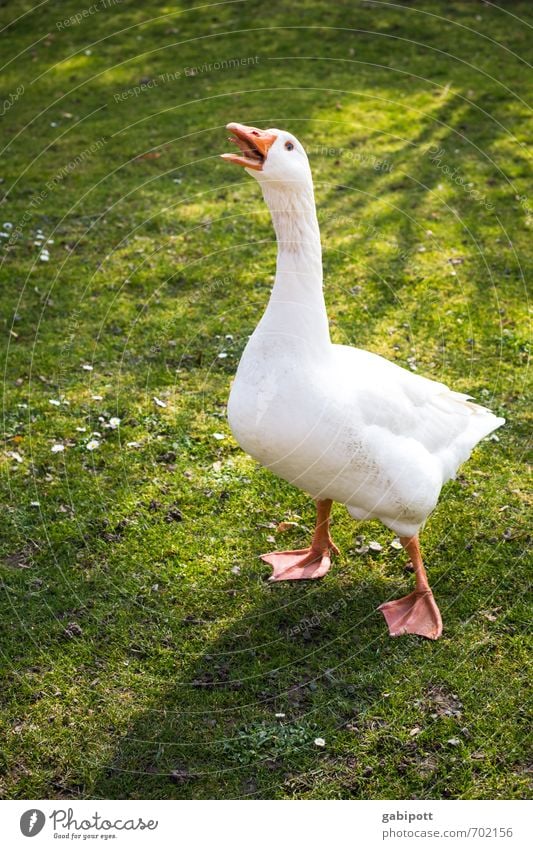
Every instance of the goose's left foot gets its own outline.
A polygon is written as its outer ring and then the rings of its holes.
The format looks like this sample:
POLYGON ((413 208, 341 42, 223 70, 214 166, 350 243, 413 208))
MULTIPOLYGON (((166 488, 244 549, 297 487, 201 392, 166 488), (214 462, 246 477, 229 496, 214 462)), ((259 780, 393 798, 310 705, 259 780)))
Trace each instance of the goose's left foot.
POLYGON ((416 585, 415 591, 402 598, 382 604, 378 609, 382 612, 387 623, 390 635, 394 637, 406 634, 414 634, 435 640, 442 636, 442 621, 440 612, 429 585, 420 550, 418 536, 410 538, 400 538, 401 543, 410 556, 412 565, 415 573, 416 585))
POLYGON ((392 637, 408 634, 413 634, 436 640, 442 635, 442 621, 440 612, 430 589, 421 592, 415 591, 405 597, 385 603, 378 608, 383 614, 392 637))
POLYGON ((329 517, 332 504, 331 500, 317 501, 317 523, 310 548, 292 551, 274 552, 261 555, 262 559, 273 567, 273 572, 269 580, 273 582, 287 580, 306 580, 322 578, 329 570, 331 565, 331 553, 339 554, 339 550, 332 541, 329 532, 329 517))

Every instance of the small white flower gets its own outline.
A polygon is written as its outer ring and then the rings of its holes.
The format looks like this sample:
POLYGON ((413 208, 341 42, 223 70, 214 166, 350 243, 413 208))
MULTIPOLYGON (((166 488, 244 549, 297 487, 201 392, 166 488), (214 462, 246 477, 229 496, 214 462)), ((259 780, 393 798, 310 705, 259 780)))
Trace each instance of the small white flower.
POLYGON ((10 457, 18 463, 22 463, 23 462, 23 458, 22 457, 18 452, 14 451, 8 451, 7 453, 9 457, 10 457))
POLYGON ((4 222, 3 225, 4 228, 9 230, 12 229, 13 225, 11 222, 4 222))
POLYGON ((152 398, 156 405, 162 408, 166 408, 167 406, 166 402, 162 401, 162 400, 155 396, 152 398))
POLYGON ((368 546, 371 551, 373 551, 378 552, 382 550, 382 547, 380 543, 376 541, 370 541, 368 546))
POLYGON ((285 718, 286 714, 281 712, 275 714, 275 718, 280 719, 281 719, 285 718))
POLYGON ((228 357, 228 354, 225 352, 221 352, 218 354, 218 358, 221 359, 223 359, 228 357))
POLYGON ((103 396, 99 395, 92 395, 92 400, 99 401, 103 400, 103 396))
POLYGON ((390 545, 393 549, 400 550, 403 548, 403 547, 399 539, 400 538, 395 538, 395 539, 391 541, 390 545))
POLYGON ((120 418, 116 417, 111 417, 109 420, 109 426, 113 429, 115 429, 119 427, 121 421, 120 418))
POLYGON ((54 406, 59 407, 61 403, 59 400, 55 399, 49 399, 49 403, 54 406))
POLYGON ((325 739, 321 738, 317 738, 314 740, 314 744, 318 747, 322 748, 325 747, 326 743, 325 739))
POLYGON ((35 508, 40 506, 40 502, 38 501, 31 501, 30 504, 30 506, 35 508))
POLYGON ((64 452, 65 448, 64 444, 56 443, 51 448, 52 453, 59 453, 64 452))
POLYGON ((50 258, 48 253, 41 252, 40 256, 40 260, 44 262, 48 262, 50 258))
POLYGON ((75 427, 76 431, 82 433, 86 432, 86 428, 84 427, 75 427))
POLYGON ((82 367, 83 370, 88 371, 93 371, 93 366, 89 364, 83 364, 82 367))
POLYGON ((225 435, 221 433, 216 432, 214 433, 213 434, 213 438, 217 440, 221 440, 225 439, 225 435))
POLYGON ((93 439, 88 442, 86 446, 87 450, 92 451, 93 451, 100 447, 100 443, 97 439, 93 439))
POLYGON ((126 446, 130 448, 138 448, 140 447, 140 443, 135 441, 131 441, 126 443, 126 446))

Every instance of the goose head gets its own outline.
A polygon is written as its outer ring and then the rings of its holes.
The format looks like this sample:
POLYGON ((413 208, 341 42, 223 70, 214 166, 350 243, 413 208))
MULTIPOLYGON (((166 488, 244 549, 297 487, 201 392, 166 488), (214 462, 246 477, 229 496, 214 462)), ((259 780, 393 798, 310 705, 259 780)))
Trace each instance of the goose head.
POLYGON ((223 159, 241 166, 265 188, 269 185, 273 187, 290 186, 295 188, 299 185, 312 186, 311 171, 306 153, 301 143, 289 132, 273 128, 265 130, 230 122, 225 128, 232 134, 228 139, 239 147, 240 154, 226 153, 221 155, 223 159))

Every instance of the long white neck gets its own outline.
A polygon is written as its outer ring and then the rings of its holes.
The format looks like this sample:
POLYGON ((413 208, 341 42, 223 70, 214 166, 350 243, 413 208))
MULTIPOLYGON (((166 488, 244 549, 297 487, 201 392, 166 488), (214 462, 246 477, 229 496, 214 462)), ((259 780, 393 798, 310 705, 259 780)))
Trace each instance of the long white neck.
POLYGON ((265 200, 270 210, 276 234, 278 247, 276 277, 268 306, 261 322, 261 328, 291 334, 313 341, 317 348, 330 343, 328 322, 323 292, 322 258, 319 227, 317 219, 312 181, 308 183, 282 184, 263 183, 262 187, 265 200))

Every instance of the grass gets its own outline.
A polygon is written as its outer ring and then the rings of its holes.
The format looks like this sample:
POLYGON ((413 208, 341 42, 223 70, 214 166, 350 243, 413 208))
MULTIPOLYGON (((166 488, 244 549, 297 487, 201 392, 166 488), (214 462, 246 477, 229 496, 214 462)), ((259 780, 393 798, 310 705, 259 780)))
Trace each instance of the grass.
POLYGON ((144 5, 128 0, 65 25, 82 4, 52 1, 37 8, 21 0, 2 8, 4 71, 2 221, 1 289, 5 344, 2 469, 0 794, 6 798, 521 798, 529 794, 527 654, 527 287, 533 203, 528 196, 527 108, 531 10, 525 0, 499 8, 472 2, 410 4, 298 2, 144 5), (306 543, 314 515, 308 498, 255 465, 232 440, 224 415, 229 386, 241 352, 268 298, 276 258, 271 224, 253 180, 220 160, 229 120, 291 129, 311 151, 324 249, 327 301, 334 340, 370 349, 473 396, 508 419, 497 441, 485 441, 445 491, 423 534, 423 546, 446 629, 441 642, 389 638, 376 606, 405 592, 411 580, 386 528, 372 522, 358 526, 336 505, 333 534, 343 553, 325 581, 303 586, 268 586, 260 551, 306 543), (274 529, 282 519, 297 523, 283 535, 274 529), (40 232, 54 243, 43 261, 40 232), (380 552, 364 551, 371 539, 383 544, 380 552))

